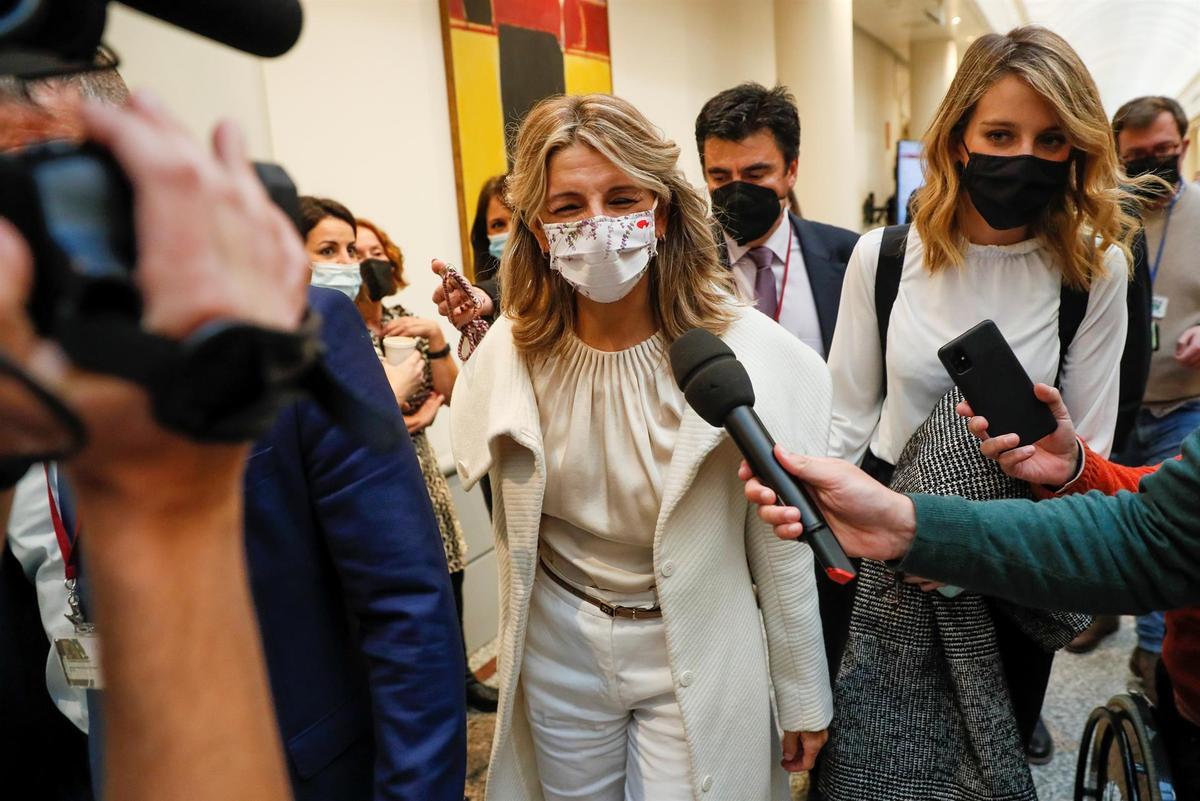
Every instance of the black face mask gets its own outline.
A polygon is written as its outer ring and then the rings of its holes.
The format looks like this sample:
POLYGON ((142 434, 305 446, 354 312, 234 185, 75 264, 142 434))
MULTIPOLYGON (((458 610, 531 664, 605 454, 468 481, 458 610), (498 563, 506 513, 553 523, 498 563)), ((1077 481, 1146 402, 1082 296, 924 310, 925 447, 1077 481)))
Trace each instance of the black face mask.
POLYGON ((1059 162, 1028 155, 1014 156, 1000 156, 969 153, 969 159, 965 167, 960 166, 960 178, 974 205, 989 226, 998 230, 1007 230, 1030 224, 1043 212, 1048 205, 1065 191, 1075 157, 1059 162))
POLYGON ((722 186, 711 193, 713 211, 715 218, 728 235, 740 246, 758 239, 768 232, 781 215, 780 199, 772 188, 741 181, 735 181, 722 186))
POLYGON ((377 302, 392 294, 396 291, 396 283, 391 263, 385 260, 373 259, 367 259, 360 263, 360 270, 366 290, 371 301, 377 302))
MULTIPOLYGON (((1150 156, 1128 161, 1124 163, 1126 174, 1131 178, 1152 174, 1161 178, 1173 188, 1177 186, 1181 178, 1179 168, 1179 158, 1177 154, 1164 157, 1150 156)), ((1166 196, 1169 192, 1165 190, 1156 191, 1156 188, 1152 187, 1140 192, 1148 197, 1155 198, 1166 196)))

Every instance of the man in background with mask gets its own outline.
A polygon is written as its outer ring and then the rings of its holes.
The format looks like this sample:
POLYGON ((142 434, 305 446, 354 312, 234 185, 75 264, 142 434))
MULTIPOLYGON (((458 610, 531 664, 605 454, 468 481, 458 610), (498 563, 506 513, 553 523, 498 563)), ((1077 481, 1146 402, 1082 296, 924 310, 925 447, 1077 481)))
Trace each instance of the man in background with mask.
MULTIPOLYGON (((1142 213, 1145 230, 1145 254, 1151 288, 1151 345, 1150 370, 1141 408, 1129 438, 1116 460, 1131 466, 1158 464, 1179 454, 1183 439, 1200 426, 1200 269, 1200 188, 1181 178, 1180 167, 1188 148, 1186 113, 1174 98, 1148 95, 1126 102, 1113 117, 1113 130, 1118 154, 1129 177, 1153 174, 1163 179, 1172 189, 1148 198, 1142 213)), ((1165 632, 1163 613, 1155 612, 1137 618, 1138 644, 1130 658, 1130 670, 1142 680, 1148 695, 1155 697, 1154 675, 1165 632)), ((1087 652, 1119 627, 1117 616, 1098 616, 1092 626, 1068 646, 1072 651, 1087 652)))
MULTIPOLYGON (((715 95, 705 103, 695 123, 696 142, 712 203, 722 261, 732 268, 739 294, 825 358, 832 341, 846 265, 859 236, 855 232, 801 218, 789 204, 797 176, 800 141, 800 121, 794 99, 784 86, 768 89, 756 83, 744 83, 715 95)), ((846 641, 855 584, 838 585, 825 579, 814 561, 827 660, 831 676, 835 676, 846 641)))
POLYGON ((788 202, 796 182, 800 144, 800 123, 795 101, 785 87, 766 88, 756 83, 745 83, 721 92, 705 103, 695 124, 696 141, 719 232, 718 239, 724 260, 732 267, 740 295, 825 358, 832 340, 846 264, 859 236, 855 232, 801 218, 788 202))

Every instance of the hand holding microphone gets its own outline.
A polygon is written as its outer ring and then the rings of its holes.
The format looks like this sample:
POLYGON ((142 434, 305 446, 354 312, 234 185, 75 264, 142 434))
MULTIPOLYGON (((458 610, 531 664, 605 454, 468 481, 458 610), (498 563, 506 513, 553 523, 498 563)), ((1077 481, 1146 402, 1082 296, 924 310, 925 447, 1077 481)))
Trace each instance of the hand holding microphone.
POLYGON ((753 387, 743 365, 738 361, 729 347, 713 334, 702 329, 694 329, 681 337, 671 346, 670 356, 673 373, 690 406, 709 424, 726 429, 756 476, 775 493, 784 505, 797 509, 809 544, 829 579, 841 584, 851 581, 856 575, 856 571, 805 490, 776 458, 774 441, 753 409, 755 399, 753 387))

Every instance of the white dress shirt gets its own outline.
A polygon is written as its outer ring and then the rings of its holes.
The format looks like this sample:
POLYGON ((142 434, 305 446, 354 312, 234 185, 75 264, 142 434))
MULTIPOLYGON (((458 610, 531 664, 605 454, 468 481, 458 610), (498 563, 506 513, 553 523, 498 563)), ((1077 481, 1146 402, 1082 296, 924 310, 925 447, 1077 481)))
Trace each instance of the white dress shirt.
MULTIPOLYGON (((47 635, 46 683, 50 697, 60 712, 85 734, 89 731, 85 689, 69 687, 51 642, 52 638, 73 636, 75 626, 65 617, 69 612, 64 563, 51 518, 47 490, 47 482, 43 466, 39 462, 17 483, 8 525, 8 542, 26 574, 35 584, 42 622, 47 635)), ((50 469, 51 477, 57 474, 53 464, 50 469)))
MULTIPOLYGON (((782 303, 778 323, 824 358, 825 353, 816 306, 800 246, 799 238, 795 235, 789 214, 784 213, 779 224, 764 245, 774 253, 773 268, 776 281, 776 296, 782 303), (785 271, 788 285, 784 286, 785 271)), ((757 268, 749 253, 750 247, 739 245, 726 235, 726 245, 740 299, 752 304, 755 300, 755 283, 757 268)))
MULTIPOLYGON (((925 268, 923 246, 915 227, 910 230, 898 293, 892 310, 887 337, 887 385, 885 391, 874 299, 874 283, 883 228, 867 233, 859 241, 848 263, 837 326, 828 361, 833 380, 833 416, 829 455, 857 462, 869 446, 877 457, 894 464, 908 441, 953 383, 937 356, 938 348, 983 320, 993 319, 1033 382, 1054 384, 1060 350, 1058 321, 1062 274, 1052 266, 1051 254, 1037 238, 1005 246, 968 245, 964 264, 932 274, 925 268)), ((1126 302, 1127 270, 1125 256, 1113 245, 1104 256, 1105 273, 1092 283, 1085 315, 1066 354, 1061 377, 1062 395, 1079 433, 1096 452, 1106 455, 1111 446, 1118 408, 1120 365, 1128 321, 1126 302)))

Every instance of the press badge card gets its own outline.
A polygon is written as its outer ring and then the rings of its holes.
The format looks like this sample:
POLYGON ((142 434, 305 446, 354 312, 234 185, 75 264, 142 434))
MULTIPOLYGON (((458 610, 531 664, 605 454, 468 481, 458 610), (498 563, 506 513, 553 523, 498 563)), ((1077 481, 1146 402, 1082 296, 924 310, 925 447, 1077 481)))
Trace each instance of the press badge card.
POLYGON ((55 647, 69 686, 90 689, 99 689, 103 687, 100 669, 100 652, 99 637, 95 631, 77 630, 72 637, 55 638, 55 647))
POLYGON ((1157 295, 1152 296, 1152 305, 1151 309, 1153 319, 1157 320, 1161 320, 1166 317, 1169 300, 1168 296, 1157 295))

